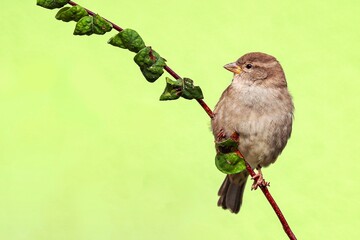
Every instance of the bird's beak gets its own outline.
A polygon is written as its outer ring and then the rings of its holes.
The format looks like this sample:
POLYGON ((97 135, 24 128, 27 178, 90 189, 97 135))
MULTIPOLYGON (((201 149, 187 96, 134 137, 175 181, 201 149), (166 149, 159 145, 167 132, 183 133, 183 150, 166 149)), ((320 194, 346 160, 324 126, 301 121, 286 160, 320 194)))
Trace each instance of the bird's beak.
POLYGON ((223 67, 226 69, 236 74, 240 74, 242 71, 241 67, 236 64, 236 62, 231 63, 227 64, 223 67))

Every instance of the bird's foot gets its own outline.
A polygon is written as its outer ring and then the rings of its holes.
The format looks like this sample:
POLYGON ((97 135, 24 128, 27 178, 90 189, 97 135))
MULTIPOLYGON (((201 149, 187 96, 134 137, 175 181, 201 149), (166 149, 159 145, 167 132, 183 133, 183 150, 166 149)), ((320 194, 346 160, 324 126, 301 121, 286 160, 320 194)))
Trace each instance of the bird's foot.
POLYGON ((263 177, 261 170, 261 168, 259 168, 258 171, 251 179, 255 181, 254 182, 252 185, 251 190, 255 190, 259 187, 262 188, 260 187, 265 187, 270 186, 270 182, 266 182, 264 178, 263 177))

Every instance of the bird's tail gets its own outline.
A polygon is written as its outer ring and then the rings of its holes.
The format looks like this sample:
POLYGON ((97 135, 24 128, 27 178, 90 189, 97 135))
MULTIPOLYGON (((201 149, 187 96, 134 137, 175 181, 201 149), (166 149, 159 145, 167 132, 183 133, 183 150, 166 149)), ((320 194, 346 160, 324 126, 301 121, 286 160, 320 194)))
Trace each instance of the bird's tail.
POLYGON ((220 188, 218 192, 218 196, 220 196, 219 200, 218 201, 218 206, 220 206, 224 209, 228 209, 233 213, 238 213, 242 204, 242 202, 244 190, 249 173, 246 170, 239 173, 230 175, 227 175, 220 188))

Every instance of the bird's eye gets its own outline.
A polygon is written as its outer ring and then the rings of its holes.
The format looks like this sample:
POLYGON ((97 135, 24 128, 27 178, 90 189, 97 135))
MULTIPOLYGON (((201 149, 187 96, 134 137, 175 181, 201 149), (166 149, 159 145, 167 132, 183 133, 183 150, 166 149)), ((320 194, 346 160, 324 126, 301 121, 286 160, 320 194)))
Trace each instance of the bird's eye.
POLYGON ((252 68, 252 64, 247 64, 246 67, 248 69, 252 68))

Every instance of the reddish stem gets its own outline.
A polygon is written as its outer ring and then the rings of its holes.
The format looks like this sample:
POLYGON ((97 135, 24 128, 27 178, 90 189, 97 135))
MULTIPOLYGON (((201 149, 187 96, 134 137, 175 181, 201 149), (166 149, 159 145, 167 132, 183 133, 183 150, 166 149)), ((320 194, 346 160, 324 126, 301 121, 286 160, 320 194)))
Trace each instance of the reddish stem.
POLYGON ((152 46, 151 48, 150 46, 149 56, 152 61, 156 61, 156 58, 153 54, 152 46))
MULTIPOLYGON (((284 230, 288 236, 290 240, 296 240, 296 238, 286 220, 279 207, 274 199, 270 193, 266 185, 265 186, 259 185, 260 188, 270 204, 278 217, 282 225, 284 230)), ((246 165, 246 168, 249 173, 251 177, 255 177, 256 175, 254 171, 249 164, 245 161, 246 165)), ((239 141, 239 137, 238 133, 235 132, 229 137, 235 141, 239 141)), ((245 159, 241 152, 238 149, 236 152, 238 156, 244 159, 245 159)))
MULTIPOLYGON (((282 225, 284 230, 288 236, 290 240, 297 240, 286 220, 280 209, 270 193, 267 187, 265 186, 260 186, 260 188, 277 215, 282 225)), ((214 113, 212 111, 204 101, 200 99, 197 99, 197 101, 206 112, 211 119, 214 117, 214 113)), ((176 79, 182 78, 179 75, 168 66, 166 65, 164 68, 168 73, 176 79)), ((255 172, 251 167, 246 161, 246 166, 247 170, 252 177, 255 177, 255 172)), ((119 32, 123 30, 122 28, 108 20, 104 18, 107 21, 112 24, 113 28, 119 32)), ((84 8, 88 13, 88 14, 92 16, 96 15, 95 13, 85 8, 84 8)), ((72 1, 67 2, 73 6, 79 5, 78 4, 72 1)), ((238 136, 235 132, 231 137, 238 140, 238 136)), ((244 158, 240 151, 237 151, 237 154, 244 159, 244 158)))
MULTIPOLYGON (((268 186, 259 186, 265 196, 275 212, 282 225, 284 230, 288 236, 290 240, 295 240, 297 239, 293 232, 292 231, 285 218, 276 202, 270 193, 267 187, 268 186)), ((256 176, 254 171, 248 163, 246 161, 246 166, 247 170, 252 177, 256 176)), ((242 154, 238 151, 238 155, 243 158, 242 154)))
POLYGON ((170 67, 166 65, 164 68, 168 73, 176 79, 182 78, 178 75, 178 74, 173 71, 170 67))
POLYGON ((214 115, 212 111, 205 102, 201 99, 196 99, 197 101, 206 112, 211 119, 215 116, 214 115))

